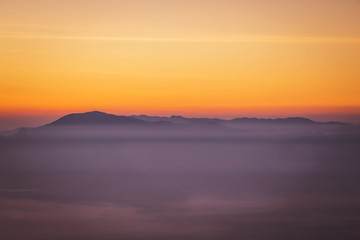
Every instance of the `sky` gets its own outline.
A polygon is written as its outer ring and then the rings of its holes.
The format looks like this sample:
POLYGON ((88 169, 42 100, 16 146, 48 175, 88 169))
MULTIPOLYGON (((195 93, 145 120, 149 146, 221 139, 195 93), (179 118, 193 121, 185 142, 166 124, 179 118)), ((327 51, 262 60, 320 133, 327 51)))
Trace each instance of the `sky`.
POLYGON ((307 116, 322 120, 333 120, 360 121, 360 0, 133 0, 41 0, 1 0, 0 5, 0 129, 44 123, 67 113, 97 110, 124 115, 136 114, 229 117, 250 116, 262 117, 307 116))

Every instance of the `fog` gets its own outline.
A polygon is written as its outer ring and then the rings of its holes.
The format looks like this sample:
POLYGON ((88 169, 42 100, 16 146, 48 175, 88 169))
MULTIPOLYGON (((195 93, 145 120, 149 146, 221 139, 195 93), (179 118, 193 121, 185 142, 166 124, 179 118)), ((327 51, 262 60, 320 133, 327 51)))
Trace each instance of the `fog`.
POLYGON ((360 233, 360 137, 358 128, 346 126, 299 126, 237 125, 239 126, 211 127, 207 126, 134 128, 130 127, 112 128, 71 127, 21 132, 14 136, 3 137, 0 142, 0 233, 2 239, 52 239, 89 239, 174 240, 191 239, 235 240, 316 239, 360 239, 360 233))

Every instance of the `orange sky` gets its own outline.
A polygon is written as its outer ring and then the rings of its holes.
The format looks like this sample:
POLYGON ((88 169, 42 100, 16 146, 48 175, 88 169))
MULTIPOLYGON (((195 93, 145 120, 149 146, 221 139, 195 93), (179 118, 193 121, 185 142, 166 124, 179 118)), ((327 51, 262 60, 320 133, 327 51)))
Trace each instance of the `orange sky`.
POLYGON ((0 116, 41 115, 59 115, 74 111, 101 110, 121 114, 141 113, 166 115, 172 114, 215 116, 237 116, 248 114, 256 116, 314 114, 356 114, 360 112, 360 1, 354 0, 155 0, 2 0, 0 4, 0 116))

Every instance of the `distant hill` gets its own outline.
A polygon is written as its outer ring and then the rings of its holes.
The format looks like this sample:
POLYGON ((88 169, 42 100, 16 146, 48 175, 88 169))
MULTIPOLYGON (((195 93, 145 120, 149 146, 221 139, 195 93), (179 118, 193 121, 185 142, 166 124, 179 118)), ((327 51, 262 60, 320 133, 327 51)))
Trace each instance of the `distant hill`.
POLYGON ((286 118, 267 119, 263 118, 235 118, 230 121, 238 123, 255 124, 284 124, 288 125, 297 124, 295 125, 302 124, 334 124, 339 125, 344 124, 346 123, 338 122, 317 122, 306 118, 300 117, 290 117, 286 118))
POLYGON ((167 121, 176 124, 198 124, 196 125, 207 124, 205 125, 211 124, 215 125, 225 121, 227 121, 228 120, 224 120, 215 118, 186 118, 181 116, 173 115, 170 117, 146 116, 148 115, 134 115, 130 116, 141 120, 153 122, 160 121, 167 121))
POLYGON ((74 113, 66 115, 51 123, 35 128, 20 128, 0 133, 1 136, 23 135, 28 133, 47 132, 47 129, 61 129, 71 127, 80 128, 84 127, 95 130, 102 127, 110 127, 110 129, 126 129, 130 130, 157 129, 175 129, 179 130, 184 129, 196 130, 217 129, 226 128, 228 129, 251 126, 272 127, 286 126, 290 127, 294 126, 294 129, 311 126, 336 126, 347 125, 346 123, 338 122, 317 122, 306 118, 296 117, 270 119, 260 118, 236 118, 229 120, 214 118, 187 118, 175 115, 168 117, 151 116, 143 115, 121 116, 106 113, 98 111, 91 111, 93 112, 78 113, 74 113))
POLYGON ((44 126, 78 126, 83 125, 81 126, 94 125, 117 125, 121 124, 132 125, 141 125, 148 124, 148 122, 133 117, 119 116, 113 114, 109 114, 102 112, 96 111, 91 112, 81 113, 74 113, 64 116, 53 122, 44 126))
POLYGON ((229 120, 222 119, 216 118, 187 118, 180 116, 174 115, 170 117, 164 117, 141 115, 132 115, 131 117, 146 121, 168 121, 177 124, 207 124, 214 125, 230 123, 245 124, 268 124, 291 125, 314 125, 321 124, 342 125, 346 125, 346 123, 331 121, 333 122, 319 122, 311 120, 306 118, 300 117, 276 118, 275 119, 267 118, 246 118, 248 117, 240 118, 236 118, 229 120))

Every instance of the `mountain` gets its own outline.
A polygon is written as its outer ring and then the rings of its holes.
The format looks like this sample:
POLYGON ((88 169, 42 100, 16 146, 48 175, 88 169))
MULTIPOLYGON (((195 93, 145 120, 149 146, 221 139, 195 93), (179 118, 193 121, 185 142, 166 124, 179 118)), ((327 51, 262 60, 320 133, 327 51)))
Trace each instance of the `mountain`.
POLYGON ((312 125, 323 124, 342 125, 346 125, 345 123, 332 121, 333 122, 319 122, 311 120, 306 118, 300 117, 290 117, 286 118, 267 119, 263 118, 235 118, 230 121, 234 123, 253 124, 268 124, 289 125, 312 125))
POLYGON ((290 125, 319 125, 317 124, 326 125, 346 125, 346 123, 332 121, 330 122, 319 122, 311 120, 307 118, 299 117, 277 118, 276 119, 266 118, 249 118, 245 117, 241 118, 236 118, 229 120, 222 119, 216 118, 186 118, 181 116, 175 115, 170 116, 172 117, 164 117, 141 115, 134 115, 130 116, 144 121, 148 121, 152 122, 157 121, 167 121, 171 122, 175 124, 187 124, 210 125, 219 125, 228 123, 245 124, 262 124, 269 125, 267 124, 290 125))
POLYGON ((266 119, 262 118, 235 118, 230 121, 232 122, 248 124, 317 124, 321 122, 316 122, 306 118, 298 117, 290 117, 288 118, 266 119))
POLYGON ((125 131, 134 133, 136 131, 150 130, 153 132, 162 132, 162 130, 174 130, 194 132, 206 130, 217 131, 223 129, 231 130, 238 129, 265 129, 271 129, 275 130, 283 126, 296 130, 307 128, 318 128, 318 126, 323 126, 332 128, 339 126, 348 126, 347 124, 339 122, 317 122, 306 118, 298 117, 280 118, 274 119, 252 118, 236 118, 229 120, 214 118, 187 118, 175 115, 168 117, 151 116, 143 115, 122 116, 96 111, 81 113, 74 113, 64 116, 53 122, 37 128, 20 128, 13 130, 0 133, 3 136, 10 136, 19 135, 23 136, 28 134, 47 133, 54 131, 64 133, 78 129, 82 131, 94 131, 106 129, 113 132, 120 131, 125 131))
POLYGON ((120 125, 118 124, 127 125, 145 125, 149 123, 147 122, 136 118, 123 116, 118 116, 113 114, 109 114, 102 112, 96 111, 91 112, 81 113, 75 113, 64 116, 53 122, 44 126, 53 126, 51 127, 60 126, 78 126, 101 125, 120 125))
POLYGON ((141 120, 153 122, 160 121, 170 122, 174 124, 180 124, 184 125, 189 124, 194 125, 217 125, 226 120, 219 119, 215 118, 187 118, 180 116, 176 115, 172 115, 171 117, 169 117, 149 116, 145 115, 134 115, 130 116, 141 120))
POLYGON ((198 125, 214 126, 228 123, 247 124, 266 124, 289 125, 312 125, 325 124, 340 125, 345 123, 337 122, 318 122, 302 117, 294 117, 270 119, 262 118, 235 118, 231 120, 227 120, 215 118, 187 118, 173 114, 171 117, 165 117, 141 115, 122 116, 96 111, 80 113, 74 113, 64 116, 53 122, 44 126, 78 126, 101 125, 111 126, 118 125, 144 125, 148 126, 177 124, 180 125, 198 125))

